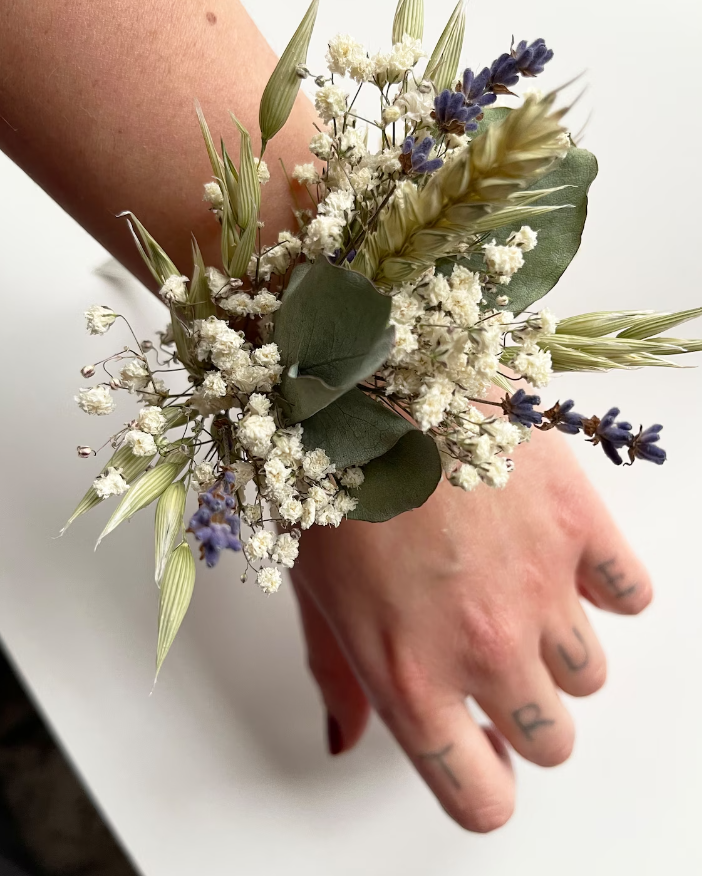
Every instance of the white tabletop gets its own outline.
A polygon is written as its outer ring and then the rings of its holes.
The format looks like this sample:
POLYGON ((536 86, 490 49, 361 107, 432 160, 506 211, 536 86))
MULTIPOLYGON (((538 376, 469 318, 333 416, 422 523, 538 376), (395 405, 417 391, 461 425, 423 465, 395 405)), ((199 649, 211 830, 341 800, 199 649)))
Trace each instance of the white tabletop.
MULTIPOLYGON (((643 618, 633 620, 591 613, 611 660, 609 684, 595 698, 569 702, 579 730, 576 753, 565 766, 549 772, 518 761, 518 813, 506 828, 488 837, 469 836, 449 821, 376 719, 356 751, 336 760, 326 755, 321 703, 304 666, 304 653, 289 585, 271 599, 240 581, 236 557, 199 576, 193 605, 152 697, 157 596, 151 577, 152 535, 146 520, 119 528, 95 554, 91 548, 108 511, 101 508, 76 523, 62 539, 52 540, 93 476, 96 463, 75 458, 77 443, 98 445, 109 433, 109 422, 86 418, 71 400, 81 381, 79 369, 110 344, 85 335, 81 313, 90 303, 115 303, 146 338, 164 322, 161 306, 133 281, 116 287, 93 272, 108 255, 4 157, 0 157, 0 286, 3 291, 0 349, 3 379, 0 635, 45 715, 137 867, 147 876, 266 876, 281 873, 311 876, 503 876, 507 874, 693 874, 702 868, 702 851, 696 841, 702 761, 697 740, 702 714, 698 679, 702 662, 699 511, 702 376, 698 370, 658 371, 558 379, 546 398, 574 395, 585 411, 620 404, 635 422, 664 422, 669 464, 617 470, 589 446, 576 442, 580 455, 633 545, 652 569, 658 598, 643 618)), ((583 250, 547 304, 560 315, 603 308, 679 309, 700 305, 700 116, 697 110, 699 7, 688 0, 571 4, 547 0, 470 5, 466 60, 486 64, 515 37, 543 36, 558 50, 547 87, 584 70, 593 87, 576 118, 595 107, 586 143, 602 162, 583 250)), ((325 37, 342 28, 368 41, 374 32, 388 33, 393 4, 362 0, 344 6, 325 0, 312 58, 319 67, 325 37)), ((246 3, 277 50, 281 50, 305 3, 246 3)), ((453 2, 431 2, 430 38, 439 32, 453 2)))

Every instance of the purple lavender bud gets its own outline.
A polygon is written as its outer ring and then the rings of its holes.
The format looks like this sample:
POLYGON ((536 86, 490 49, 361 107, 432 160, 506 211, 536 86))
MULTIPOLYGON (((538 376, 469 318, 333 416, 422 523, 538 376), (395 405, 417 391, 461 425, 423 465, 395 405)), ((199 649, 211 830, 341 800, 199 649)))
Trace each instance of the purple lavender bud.
POLYGON ((641 428, 639 434, 634 436, 629 447, 629 456, 632 463, 638 458, 661 465, 666 461, 667 457, 666 451, 658 446, 657 443, 660 439, 660 432, 664 426, 656 424, 645 430, 641 428))
POLYGON ((541 404, 541 400, 539 396, 531 395, 527 395, 524 389, 520 389, 510 397, 507 397, 502 403, 502 407, 510 422, 520 424, 530 428, 534 425, 540 425, 544 415, 539 411, 534 410, 534 407, 541 404))
POLYGON ((203 557, 208 567, 212 568, 216 566, 219 560, 220 555, 220 551, 208 544, 203 547, 203 557))
POLYGON ((534 77, 543 72, 545 65, 553 58, 554 54, 553 50, 548 49, 543 39, 538 39, 529 45, 525 41, 521 41, 513 52, 513 56, 517 68, 522 75, 528 77, 534 77))
POLYGON ((509 88, 515 85, 519 82, 519 71, 516 60, 509 53, 504 53, 497 59, 493 63, 490 69, 489 89, 493 90, 497 87, 509 88))

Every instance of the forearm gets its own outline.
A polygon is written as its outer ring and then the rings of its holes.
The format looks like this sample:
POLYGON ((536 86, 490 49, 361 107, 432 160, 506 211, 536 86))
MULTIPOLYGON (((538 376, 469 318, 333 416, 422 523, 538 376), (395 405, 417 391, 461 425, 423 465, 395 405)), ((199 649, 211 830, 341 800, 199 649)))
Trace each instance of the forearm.
MULTIPOLYGON (((208 264, 220 264, 219 228, 202 201, 202 186, 212 175, 193 104, 199 99, 216 143, 222 135, 234 154, 238 135, 228 113, 234 112, 258 142, 258 102, 277 58, 238 0, 183 0, 175 5, 169 0, 37 0, 2 0, 0 7, 0 147, 125 266, 153 288, 153 281, 136 251, 125 221, 114 217, 123 210, 133 211, 186 275, 191 267, 191 232, 195 234, 208 264)), ((287 127, 269 145, 265 158, 274 166, 283 155, 288 165, 304 158, 314 113, 305 98, 300 96, 287 127)), ((275 173, 264 191, 262 214, 268 237, 291 221, 289 196, 283 174, 275 173)))

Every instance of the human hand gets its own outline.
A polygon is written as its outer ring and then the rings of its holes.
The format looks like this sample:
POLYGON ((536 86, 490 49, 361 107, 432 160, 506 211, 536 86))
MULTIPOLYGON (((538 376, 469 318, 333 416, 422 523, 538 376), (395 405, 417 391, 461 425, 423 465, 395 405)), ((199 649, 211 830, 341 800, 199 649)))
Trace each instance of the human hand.
POLYGON ((606 674, 605 656, 579 601, 581 594, 603 610, 637 615, 653 598, 649 577, 625 541, 558 433, 536 433, 531 443, 516 450, 517 468, 504 492, 483 487, 468 495, 444 482, 424 506, 381 525, 347 521, 337 530, 316 528, 304 535, 293 577, 307 642, 309 664, 330 714, 330 748, 334 754, 352 748, 361 737, 372 705, 450 816, 468 830, 486 832, 504 825, 514 810, 514 782, 506 747, 493 727, 483 731, 470 716, 464 699, 473 697, 519 754, 541 766, 554 766, 568 759, 574 743, 574 726, 557 690, 584 697, 602 688, 606 674))

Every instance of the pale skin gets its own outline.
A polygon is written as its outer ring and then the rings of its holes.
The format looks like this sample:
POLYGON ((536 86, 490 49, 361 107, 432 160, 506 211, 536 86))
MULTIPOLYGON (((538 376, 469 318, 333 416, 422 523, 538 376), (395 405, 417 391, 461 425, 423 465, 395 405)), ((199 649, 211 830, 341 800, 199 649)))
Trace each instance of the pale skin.
MULTIPOLYGON (((562 763, 571 753, 575 729, 558 691, 584 697, 601 688, 606 676, 605 657, 581 605, 581 596, 607 611, 636 615, 651 602, 651 582, 558 433, 539 434, 515 453, 516 471, 506 491, 484 488, 467 495, 444 483, 424 507, 383 524, 345 523, 337 530, 316 528, 305 534, 294 577, 311 668, 332 717, 331 749, 346 752, 361 739, 371 706, 377 711, 448 814, 467 830, 486 832, 505 824, 514 809, 514 782, 504 739, 522 756, 545 767, 562 763), (496 726, 483 731, 470 717, 464 700, 472 695, 496 726)), ((219 265, 219 228, 202 201, 202 185, 211 174, 192 102, 199 98, 214 135, 237 143, 227 112, 232 109, 252 133, 257 131, 258 100, 276 60, 261 34, 236 0, 154 0, 147 4, 133 0, 0 0, 0 147, 140 279, 154 287, 117 212, 134 211, 186 275, 190 273, 190 231, 195 234, 209 264, 219 265)), ((282 155, 288 167, 306 160, 315 117, 310 104, 300 96, 287 129, 271 142, 266 155, 274 177, 264 191, 263 216, 268 237, 291 224, 289 193, 275 165, 282 155)))

